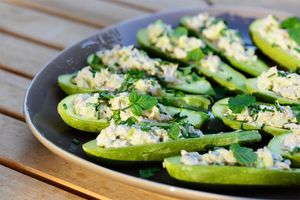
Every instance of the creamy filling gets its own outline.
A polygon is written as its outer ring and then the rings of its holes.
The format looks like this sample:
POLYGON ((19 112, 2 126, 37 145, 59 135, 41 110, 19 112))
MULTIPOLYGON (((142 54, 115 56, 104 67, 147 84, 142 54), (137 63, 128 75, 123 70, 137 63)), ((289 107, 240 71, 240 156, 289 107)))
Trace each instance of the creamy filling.
MULTIPOLYGON (((197 152, 188 152, 184 150, 181 151, 181 156, 180 160, 182 164, 191 166, 200 165, 208 165, 231 166, 241 166, 237 161, 235 157, 233 152, 224 148, 219 148, 204 154, 200 154, 197 152)), ((257 156, 257 160, 254 163, 242 165, 244 166, 261 168, 278 169, 290 169, 291 162, 288 160, 283 158, 279 155, 272 154, 268 148, 264 147, 264 148, 259 149, 255 152, 257 156)))
POLYGON ((257 56, 256 56, 253 48, 246 48, 237 30, 229 29, 225 23, 221 20, 216 19, 215 17, 211 16, 207 13, 200 13, 199 15, 186 17, 185 16, 184 21, 188 28, 200 33, 208 40, 219 48, 224 52, 226 56, 231 57, 239 61, 246 62, 254 62, 257 60, 257 56))
POLYGON ((189 37, 186 35, 182 35, 177 37, 171 35, 175 32, 172 30, 171 26, 166 24, 161 21, 155 21, 157 22, 151 24, 147 27, 148 33, 148 37, 151 44, 158 48, 162 51, 167 53, 170 54, 176 58, 180 59, 184 59, 188 57, 188 52, 198 48, 205 47, 205 44, 201 40, 194 37, 189 37))
POLYGON ((164 62, 159 59, 153 59, 149 57, 146 53, 135 48, 131 45, 132 46, 122 46, 124 47, 116 46, 113 48, 108 50, 104 50, 97 52, 97 56, 100 58, 102 63, 106 66, 113 69, 120 70, 120 69, 124 72, 126 72, 133 69, 145 71, 149 75, 158 77, 163 79, 168 82, 177 82, 176 74, 178 66, 178 64, 168 62, 164 62))
POLYGON ((274 105, 261 105, 255 104, 255 106, 251 106, 246 109, 245 109, 240 113, 234 114, 229 108, 226 114, 226 116, 232 116, 238 121, 244 122, 258 126, 263 127, 261 126, 267 125, 273 127, 279 128, 290 129, 295 131, 299 131, 300 130, 300 126, 297 121, 295 113, 293 111, 290 106, 282 106, 278 104, 274 105))
POLYGON ((97 71, 93 70, 90 66, 87 66, 80 70, 72 80, 78 87, 85 88, 100 89, 104 91, 113 91, 119 89, 124 81, 124 75, 120 74, 112 73, 107 69, 101 69, 101 71, 97 71))
POLYGON ((201 66, 206 68, 213 73, 215 73, 219 71, 219 68, 221 64, 221 61, 219 57, 215 55, 209 54, 209 55, 205 57, 205 58, 201 60, 201 66))
POLYGON ((295 73, 291 73, 278 70, 277 69, 276 67, 271 67, 268 71, 264 72, 258 77, 257 82, 257 87, 262 90, 268 90, 273 92, 280 96, 291 99, 295 100, 299 100, 300 96, 300 77, 299 75, 295 73))
MULTIPOLYGON (((300 135, 299 133, 297 134, 290 134, 286 137, 284 138, 282 146, 282 150, 292 152, 296 150, 294 149, 299 149, 300 147, 300 135)), ((299 151, 300 150, 296 151, 299 152, 299 151)))
POLYGON ((258 31, 261 36, 270 43, 274 45, 279 47, 290 54, 299 58, 300 58, 299 46, 298 45, 289 35, 288 31, 280 27, 280 23, 278 19, 271 15, 270 15, 262 19, 261 20, 261 26, 258 31))

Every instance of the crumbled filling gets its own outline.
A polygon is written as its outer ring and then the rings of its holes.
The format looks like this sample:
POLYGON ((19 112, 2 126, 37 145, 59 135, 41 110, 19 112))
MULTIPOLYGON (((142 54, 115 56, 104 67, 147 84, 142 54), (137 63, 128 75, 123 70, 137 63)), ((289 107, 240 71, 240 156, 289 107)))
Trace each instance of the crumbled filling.
POLYGON ((289 35, 288 31, 280 27, 280 21, 273 16, 269 15, 261 20, 261 26, 259 30, 258 30, 260 35, 266 40, 270 43, 274 45, 279 47, 285 51, 296 57, 300 58, 299 46, 298 45, 289 35))
POLYGON ((98 71, 93 70, 90 66, 87 66, 80 70, 72 80, 78 87, 85 88, 100 89, 104 91, 113 91, 121 87, 121 86, 124 81, 124 75, 120 74, 112 73, 107 69, 102 69, 98 71))
POLYGON ((291 73, 278 70, 277 69, 276 67, 272 67, 267 71, 262 73, 258 78, 257 83, 257 87, 260 89, 264 90, 268 90, 274 92, 278 95, 287 98, 295 100, 299 100, 300 96, 300 77, 299 75, 295 73, 291 73))
POLYGON ((226 56, 231 57, 239 61, 246 62, 254 62, 257 60, 257 56, 256 56, 253 48, 246 48, 237 30, 229 29, 225 23, 221 20, 216 19, 215 17, 211 16, 207 13, 200 13, 200 14, 183 18, 185 23, 188 28, 200 33, 208 40, 215 45, 224 52, 226 56))
POLYGON ((164 79, 167 82, 177 82, 176 74, 178 66, 178 64, 168 62, 164 62, 159 59, 152 59, 144 52, 135 48, 131 45, 132 46, 122 46, 124 47, 116 46, 113 48, 108 50, 104 50, 97 52, 97 56, 100 58, 102 63, 106 66, 113 69, 120 70, 120 69, 124 72, 134 69, 145 71, 149 75, 164 79))
POLYGON ((284 138, 284 140, 282 146, 282 150, 292 152, 294 152, 296 148, 300 149, 300 134, 294 133, 296 134, 290 134, 284 138))
POLYGON ((218 72, 219 68, 220 64, 221 66, 221 61, 219 57, 215 55, 209 54, 209 55, 205 57, 205 58, 201 60, 201 66, 206 68, 213 73, 214 73, 218 72))
POLYGON ((144 131, 141 126, 135 125, 131 126, 125 125, 116 125, 114 121, 112 120, 109 126, 101 131, 96 140, 97 140, 97 145, 101 147, 107 148, 116 147, 122 147, 136 145, 150 144, 154 144, 167 141, 170 140, 166 130, 165 129, 154 126, 149 129, 150 130, 144 131))
POLYGON ((140 79, 134 83, 134 87, 137 92, 141 94, 144 94, 149 93, 156 96, 159 96, 162 90, 161 85, 154 79, 140 79))
POLYGON ((300 130, 300 126, 297 121, 295 113, 293 111, 290 106, 282 106, 277 103, 274 105, 257 105, 259 104, 252 105, 245 109, 240 113, 233 113, 229 108, 226 114, 226 116, 231 116, 235 118, 235 120, 248 123, 253 125, 262 127, 262 126, 266 125, 274 127, 279 128, 289 129, 297 131, 300 130))
POLYGON ((130 105, 129 99, 129 95, 126 91, 118 94, 114 97, 108 101, 101 100, 98 93, 92 94, 81 94, 76 96, 73 103, 73 108, 75 114, 88 119, 110 119, 113 114, 113 110, 117 110, 120 109, 120 116, 122 121, 126 121, 130 117, 135 117, 139 121, 157 121, 162 122, 171 120, 172 116, 166 112, 164 106, 160 104, 157 105, 148 110, 145 110, 142 114, 142 116, 136 116, 132 113, 131 109, 122 110, 130 105))
POLYGON ((172 30, 171 26, 166 24, 161 21, 155 21, 157 22, 151 24, 147 27, 148 33, 148 37, 151 44, 158 48, 162 51, 172 55, 174 57, 179 59, 183 59, 187 58, 188 52, 198 48, 205 47, 205 45, 201 40, 194 37, 189 37, 186 35, 177 36, 173 36, 174 30, 172 30))
MULTIPOLYGON (((188 152, 184 150, 181 151, 181 163, 192 166, 195 165, 210 165, 233 166, 240 166, 232 151, 224 148, 220 148, 201 155, 197 152, 188 152)), ((250 167, 265 168, 274 169, 290 169, 291 162, 288 160, 283 158, 279 155, 272 154, 268 148, 264 147, 264 148, 259 149, 255 152, 257 155, 257 160, 253 163, 244 165, 250 167)))

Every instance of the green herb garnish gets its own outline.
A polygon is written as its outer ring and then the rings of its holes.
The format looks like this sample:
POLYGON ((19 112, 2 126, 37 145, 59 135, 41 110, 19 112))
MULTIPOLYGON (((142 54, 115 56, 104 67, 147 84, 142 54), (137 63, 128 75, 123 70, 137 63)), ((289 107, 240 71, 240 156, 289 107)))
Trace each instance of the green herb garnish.
POLYGON ((231 109, 233 113, 239 113, 243 111, 244 109, 253 104, 256 102, 256 98, 255 97, 250 95, 242 94, 243 95, 238 95, 235 97, 231 97, 228 102, 228 105, 230 109, 231 109))
POLYGON ((299 45, 300 45, 300 21, 298 17, 290 17, 281 22, 280 26, 288 31, 290 37, 299 45))
POLYGON ((168 135, 171 139, 175 140, 179 138, 179 135, 181 131, 180 132, 180 127, 178 123, 173 123, 169 130, 168 131, 168 135))
POLYGON ((66 111, 68 108, 68 107, 64 102, 63 107, 66 111))
MULTIPOLYGON (((130 93, 129 97, 130 105, 127 107, 130 107, 133 114, 138 115, 136 116, 141 116, 143 111, 146 110, 150 109, 155 106, 158 102, 155 98, 149 95, 140 95, 134 90, 130 93)), ((126 109, 128 108, 125 108, 122 110, 126 109)))
POLYGON ((296 119, 299 124, 300 122, 300 105, 296 105, 291 107, 292 109, 292 110, 296 116, 296 119))
POLYGON ((98 70, 102 68, 103 66, 102 60, 94 53, 92 54, 90 54, 87 59, 87 63, 94 69, 98 69, 98 70))
POLYGON ((242 147, 238 144, 237 143, 235 144, 230 145, 230 149, 233 153, 234 156, 239 164, 249 164, 255 162, 257 159, 257 154, 250 148, 242 147))
POLYGON ((197 49, 192 50, 187 53, 187 59, 190 61, 200 61, 203 57, 204 59, 205 55, 200 48, 195 48, 197 49))
POLYGON ((179 38, 184 35, 188 35, 188 30, 186 28, 182 27, 178 27, 172 32, 171 37, 179 38))
POLYGON ((160 171, 160 168, 158 167, 150 167, 152 168, 140 169, 139 172, 140 177, 145 178, 146 178, 146 179, 151 177, 155 175, 156 173, 160 171))

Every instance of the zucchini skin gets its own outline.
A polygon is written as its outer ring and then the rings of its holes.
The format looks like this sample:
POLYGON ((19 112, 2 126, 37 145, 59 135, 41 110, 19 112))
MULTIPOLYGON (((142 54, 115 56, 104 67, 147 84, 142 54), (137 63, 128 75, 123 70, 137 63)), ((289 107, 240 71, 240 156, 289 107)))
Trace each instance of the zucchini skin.
POLYGON ((272 138, 269 143, 268 146, 269 149, 274 153, 275 153, 279 154, 288 159, 291 160, 293 168, 294 167, 300 167, 300 153, 290 154, 292 153, 282 150, 282 146, 285 138, 290 135, 295 133, 286 133, 288 134, 283 134, 272 138))
POLYGON ((300 181, 300 169, 283 170, 254 168, 249 167, 231 166, 193 166, 183 165, 180 161, 180 156, 177 156, 164 159, 163 165, 167 170, 170 176, 178 180, 191 183, 210 184, 222 186, 228 185, 229 186, 278 186, 299 187, 300 181))
MULTIPOLYGON (((76 115, 73 110, 73 102, 77 95, 81 95, 79 94, 74 94, 68 96, 61 100, 57 107, 57 110, 60 116, 65 123, 74 128, 82 131, 98 133, 103 129, 109 126, 109 122, 105 119, 98 119, 100 120, 92 119, 87 119, 83 117, 76 115)), ((166 109, 171 113, 169 114, 174 114, 181 111, 181 115, 186 115, 191 124, 198 128, 202 126, 203 122, 204 124, 209 117, 207 113, 185 109, 168 106, 166 106, 166 109)))
POLYGON ((257 86, 257 78, 246 79, 245 85, 247 90, 247 93, 257 96, 260 99, 264 101, 274 103, 272 102, 277 101, 281 104, 286 105, 286 104, 291 105, 299 105, 300 103, 300 101, 299 100, 295 100, 282 97, 271 91, 264 90, 260 90, 257 86))
POLYGON ((234 143, 247 144, 257 142, 261 140, 261 135, 256 131, 245 131, 239 132, 235 131, 233 132, 214 134, 209 134, 199 138, 181 139, 154 144, 138 145, 125 147, 115 148, 103 148, 96 145, 96 139, 83 144, 82 148, 86 154, 95 158, 99 158, 102 160, 112 160, 116 162, 147 162, 162 161, 164 158, 180 154, 181 150, 184 149, 190 151, 205 151, 215 146, 228 146, 234 143))
POLYGON ((69 95, 79 93, 88 93, 97 92, 100 90, 95 89, 85 88, 81 88, 76 85, 72 82, 72 78, 77 74, 75 73, 71 73, 73 74, 65 74, 58 76, 58 84, 61 89, 67 94, 69 95))
POLYGON ((148 53, 158 57, 185 65, 190 65, 190 64, 194 65, 198 73, 206 76, 223 86, 234 92, 241 93, 245 91, 245 88, 244 83, 246 79, 246 77, 242 74, 229 66, 223 62, 222 63, 220 67, 222 71, 218 71, 217 73, 213 73, 203 67, 198 63, 200 62, 191 62, 188 60, 184 59, 180 59, 180 60, 170 56, 163 52, 162 52, 157 48, 152 46, 149 41, 148 38, 148 34, 146 29, 142 29, 138 31, 137 36, 137 41, 141 48, 148 52, 148 53))
POLYGON ((273 45, 267 41, 259 34, 258 29, 260 28, 261 24, 261 20, 259 19, 252 22, 249 27, 250 34, 253 41, 258 48, 267 56, 279 64, 283 67, 288 69, 289 71, 293 72, 298 71, 299 73, 300 63, 300 59, 296 57, 291 55, 287 52, 285 51, 281 48, 273 45))
POLYGON ((188 30, 190 34, 203 40, 210 49, 221 57, 228 61, 230 65, 250 75, 255 76, 255 77, 260 75, 260 74, 268 69, 268 67, 262 60, 258 59, 257 60, 256 62, 245 62, 239 61, 235 59, 232 57, 226 56, 226 54, 219 48, 214 44, 207 39, 199 32, 197 32, 191 29, 186 25, 185 21, 185 17, 182 17, 180 20, 180 25, 184 27, 188 30))
POLYGON ((239 129, 246 130, 260 130, 275 136, 290 132, 290 130, 286 129, 278 128, 266 125, 264 126, 257 126, 253 124, 240 122, 240 121, 230 119, 227 117, 225 117, 225 114, 228 108, 228 102, 229 98, 225 98, 218 101, 213 105, 212 109, 213 115, 217 118, 221 119, 224 123, 230 127, 235 130, 241 130, 239 129))

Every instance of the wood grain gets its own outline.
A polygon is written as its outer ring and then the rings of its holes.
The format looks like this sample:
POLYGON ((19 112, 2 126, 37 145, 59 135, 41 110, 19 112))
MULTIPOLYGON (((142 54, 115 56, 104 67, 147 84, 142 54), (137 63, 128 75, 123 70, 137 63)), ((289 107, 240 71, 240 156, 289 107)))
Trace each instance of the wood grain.
POLYGON ((4 115, 0 114, 0 126, 1 130, 0 141, 0 157, 10 159, 45 173, 89 190, 103 195, 109 198, 116 199, 145 200, 156 199, 169 200, 173 198, 163 196, 126 185, 102 176, 94 172, 85 169, 72 163, 70 163, 55 155, 39 143, 30 132, 25 123, 14 119, 4 115))
POLYGON ((24 76, 28 78, 32 78, 42 66, 43 66, 60 51, 54 49, 48 48, 44 46, 33 43, 26 40, 22 39, 6 34, 0 33, 0 42, 1 46, 6 48, 0 48, 0 67, 6 70, 11 71, 20 75, 24 76))
POLYGON ((14 33, 17 35, 23 35, 28 38, 32 38, 36 41, 41 41, 44 43, 52 45, 63 48, 64 47, 72 44, 81 40, 90 35, 98 29, 89 26, 77 23, 73 21, 67 20, 57 17, 36 11, 24 8, 18 7, 14 5, 0 2, 0 31, 2 30, 7 32, 14 33))
POLYGON ((3 166, 0 166, 0 193, 1 199, 27 200, 36 199, 50 200, 72 199, 72 200, 83 199, 75 195, 70 193, 42 182, 12 170, 3 166))
POLYGON ((69 0, 53 0, 49 1, 41 0, 12 0, 11 2, 15 3, 22 6, 35 9, 69 19, 74 20, 78 22, 83 23, 97 27, 101 27, 109 25, 126 19, 141 15, 146 13, 146 11, 143 11, 113 3, 111 1, 91 0, 85 0, 84 2, 81 0, 72 0, 71 4, 69 0))

